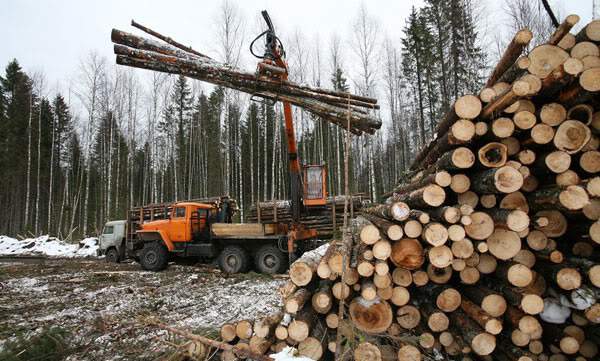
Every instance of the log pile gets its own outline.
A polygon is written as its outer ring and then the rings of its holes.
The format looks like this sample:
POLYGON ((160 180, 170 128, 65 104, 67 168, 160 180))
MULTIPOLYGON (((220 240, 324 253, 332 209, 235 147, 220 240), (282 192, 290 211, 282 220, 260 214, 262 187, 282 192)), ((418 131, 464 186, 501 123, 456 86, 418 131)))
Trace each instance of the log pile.
POLYGON ((364 133, 372 134, 381 127, 381 121, 370 115, 369 110, 380 108, 376 99, 356 95, 297 84, 289 81, 276 80, 266 76, 243 71, 217 61, 133 21, 133 26, 160 40, 152 40, 119 30, 113 28, 111 35, 117 64, 184 76, 244 92, 252 95, 271 100, 287 101, 293 105, 300 107, 325 120, 349 130, 357 135, 364 133))
MULTIPOLYGON (((318 236, 323 239, 329 239, 343 226, 344 204, 344 197, 337 197, 328 197, 327 204, 323 207, 312 207, 301 214, 300 223, 309 228, 314 229, 318 232, 318 236)), ((285 200, 275 200, 266 202, 258 202, 250 207, 246 222, 254 223, 273 224, 280 223, 289 224, 292 220, 292 213, 290 201, 285 200)), ((348 204, 350 215, 358 214, 365 207, 370 205, 370 201, 362 195, 353 195, 348 204)))
MULTIPOLYGON (((548 41, 521 57, 528 33, 517 35, 480 94, 460 97, 437 128, 437 137, 417 156, 412 172, 392 191, 384 204, 364 208, 353 221, 350 237, 331 241, 327 248, 305 254, 290 267, 290 281, 280 290, 285 304, 281 313, 251 322, 224 325, 220 334, 225 341, 261 354, 279 351, 288 345, 296 347, 301 355, 317 360, 331 358, 335 352, 344 360, 509 360, 513 361, 598 360, 600 336, 600 139, 600 21, 592 21, 575 36, 568 33, 579 17, 569 15, 548 41)), ((236 359, 224 353, 222 360, 236 359)))

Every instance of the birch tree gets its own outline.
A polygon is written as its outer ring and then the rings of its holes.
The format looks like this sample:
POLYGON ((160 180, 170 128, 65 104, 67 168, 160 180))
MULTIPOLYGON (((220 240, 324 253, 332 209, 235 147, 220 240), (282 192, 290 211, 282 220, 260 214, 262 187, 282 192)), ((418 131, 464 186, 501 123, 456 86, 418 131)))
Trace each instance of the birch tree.
MULTIPOLYGON (((375 82, 378 62, 377 50, 379 45, 380 25, 378 21, 369 14, 364 3, 360 7, 352 25, 352 48, 358 63, 358 70, 354 82, 359 94, 366 96, 376 96, 375 82)), ((371 139, 369 136, 366 140, 367 175, 368 189, 371 199, 375 199, 378 193, 377 191, 371 139)), ((358 158, 362 160, 360 154, 358 158)), ((354 147, 359 149, 360 153, 360 147, 354 147)))
MULTIPOLYGON (((105 77, 105 59, 101 57, 95 52, 91 52, 80 64, 80 89, 77 90, 77 95, 87 112, 87 122, 84 133, 85 141, 84 147, 86 155, 90 154, 96 119, 99 93, 105 77)), ((88 234, 88 210, 90 191, 90 180, 91 162, 88 156, 85 161, 86 171, 83 210, 83 227, 82 231, 84 235, 88 234)))

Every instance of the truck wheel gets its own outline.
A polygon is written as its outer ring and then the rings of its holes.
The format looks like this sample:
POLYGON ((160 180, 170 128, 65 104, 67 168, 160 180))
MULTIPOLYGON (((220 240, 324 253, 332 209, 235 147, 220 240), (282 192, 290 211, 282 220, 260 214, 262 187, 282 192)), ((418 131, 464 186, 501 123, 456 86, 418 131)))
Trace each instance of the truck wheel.
POLYGON ((288 260, 286 255, 280 250, 276 246, 270 245, 265 245, 260 248, 256 253, 255 258, 255 265, 257 269, 260 273, 269 274, 277 274, 285 272, 287 266, 288 260))
POLYGON ((115 248, 111 248, 106 251, 105 259, 107 263, 119 263, 120 261, 120 257, 118 252, 115 248))
POLYGON ((168 263, 168 252, 165 246, 157 242, 150 242, 145 244, 141 252, 140 259, 140 263, 143 269, 151 271, 159 271, 163 270, 167 267, 168 263))
POLYGON ((218 262, 220 268, 222 272, 227 273, 242 273, 247 271, 249 262, 247 252, 242 248, 238 246, 228 246, 220 253, 218 262))

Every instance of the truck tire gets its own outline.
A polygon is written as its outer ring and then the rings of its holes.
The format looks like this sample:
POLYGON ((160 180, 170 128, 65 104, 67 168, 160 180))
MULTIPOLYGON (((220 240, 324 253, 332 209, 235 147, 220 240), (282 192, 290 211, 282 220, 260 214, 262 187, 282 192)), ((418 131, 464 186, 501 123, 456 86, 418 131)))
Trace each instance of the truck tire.
POLYGON ((163 270, 167 267, 169 255, 167 250, 165 246, 157 242, 149 242, 144 244, 140 257, 140 263, 143 269, 156 272, 163 270))
POLYGON ((222 251, 219 256, 218 263, 220 268, 222 272, 227 273, 240 273, 247 272, 249 264, 249 258, 247 253, 242 247, 236 246, 226 246, 222 251))
POLYGON ((288 259, 286 255, 277 247, 273 245, 265 245, 258 250, 255 255, 255 264, 256 268, 259 273, 268 274, 277 274, 285 272, 288 263, 288 259))
POLYGON ((105 259, 107 263, 119 263, 121 258, 116 248, 112 247, 107 250, 105 255, 105 259))

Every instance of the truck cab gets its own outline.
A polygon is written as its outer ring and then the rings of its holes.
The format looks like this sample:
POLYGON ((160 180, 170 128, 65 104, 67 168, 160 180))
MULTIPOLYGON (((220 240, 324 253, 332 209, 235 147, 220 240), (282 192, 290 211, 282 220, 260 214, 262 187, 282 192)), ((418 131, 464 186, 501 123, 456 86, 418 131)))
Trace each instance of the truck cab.
POLYGON ((288 229, 286 225, 253 223, 230 223, 235 210, 235 202, 224 197, 215 203, 187 201, 164 205, 150 205, 133 209, 129 217, 129 230, 127 234, 127 246, 128 254, 137 259, 145 270, 159 271, 167 267, 169 261, 175 257, 191 257, 210 261, 216 260, 221 270, 227 273, 246 272, 254 263, 254 268, 261 273, 281 273, 287 269, 289 257, 287 238, 288 229))
POLYGON ((100 253, 106 257, 107 262, 119 262, 126 257, 126 246, 127 222, 126 220, 116 220, 114 221, 110 221, 105 224, 103 228, 102 233, 99 237, 99 245, 100 253))

